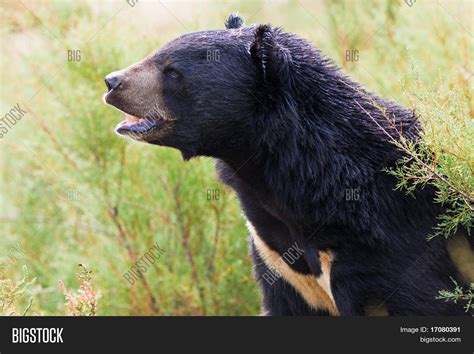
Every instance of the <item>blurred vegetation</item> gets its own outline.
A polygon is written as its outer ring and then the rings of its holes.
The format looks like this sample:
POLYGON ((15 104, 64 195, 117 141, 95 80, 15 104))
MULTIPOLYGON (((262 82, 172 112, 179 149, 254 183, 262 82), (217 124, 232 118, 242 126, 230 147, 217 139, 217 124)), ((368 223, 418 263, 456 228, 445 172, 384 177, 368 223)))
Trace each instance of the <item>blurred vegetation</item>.
POLYGON ((435 148, 444 175, 463 190, 472 193, 472 52, 472 2, 451 1, 439 2, 419 1, 410 6, 403 1, 294 1, 138 2, 133 8, 125 1, 20 1, 1 2, 1 62, 2 84, 0 105, 2 116, 18 103, 28 113, 1 139, 0 224, 0 259, 7 256, 7 249, 18 243, 25 252, 9 263, 2 277, 6 279, 23 279, 22 265, 27 265, 36 282, 28 286, 26 295, 16 297, 17 307, 48 315, 63 315, 69 307, 57 282, 62 281, 67 288, 76 287, 77 264, 87 264, 93 275, 94 290, 101 293, 97 314, 103 315, 254 315, 259 313, 259 294, 252 274, 246 239, 247 233, 235 195, 215 179, 213 160, 201 158, 185 163, 177 151, 125 141, 114 136, 113 129, 121 114, 101 103, 105 87, 102 78, 108 73, 134 63, 175 37, 186 32, 222 27, 229 12, 239 11, 247 23, 271 23, 309 39, 354 78, 372 91, 418 110, 424 122, 429 145, 435 148), (167 252, 132 286, 122 276, 155 242, 167 252), (68 50, 80 50, 81 61, 68 61, 68 50), (212 190, 219 190, 219 199, 207 198, 212 190))
POLYGON ((29 279, 28 271, 26 266, 23 266, 23 275, 22 279, 18 281, 14 281, 11 279, 4 279, 0 278, 0 316, 17 316, 21 315, 23 316, 27 315, 33 303, 33 297, 29 297, 28 303, 23 311, 19 311, 16 306, 21 302, 30 286, 34 283, 36 279, 29 279))

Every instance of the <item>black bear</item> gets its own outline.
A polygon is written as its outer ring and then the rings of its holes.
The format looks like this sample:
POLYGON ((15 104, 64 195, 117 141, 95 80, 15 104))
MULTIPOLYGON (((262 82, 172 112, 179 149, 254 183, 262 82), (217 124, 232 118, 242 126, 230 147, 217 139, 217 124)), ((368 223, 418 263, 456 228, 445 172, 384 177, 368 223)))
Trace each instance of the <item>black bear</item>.
POLYGON ((248 222, 252 255, 257 279, 262 287, 264 315, 459 315, 466 313, 461 305, 436 300, 439 289, 453 289, 453 278, 463 285, 470 281, 462 271, 472 264, 472 253, 465 235, 460 234, 449 242, 442 238, 426 240, 443 208, 433 201, 435 190, 428 186, 415 192, 414 198, 394 189, 396 180, 382 169, 392 167, 402 155, 391 140, 402 136, 415 142, 421 128, 415 112, 370 93, 341 73, 339 69, 306 40, 269 25, 244 26, 241 17, 231 14, 224 29, 186 34, 170 42, 155 53, 127 68, 107 75, 105 101, 126 113, 126 119, 115 128, 117 133, 148 143, 179 149, 186 160, 198 155, 216 158, 219 178, 236 191, 248 222), (453 255, 460 249, 468 254, 471 263, 459 263, 453 255))

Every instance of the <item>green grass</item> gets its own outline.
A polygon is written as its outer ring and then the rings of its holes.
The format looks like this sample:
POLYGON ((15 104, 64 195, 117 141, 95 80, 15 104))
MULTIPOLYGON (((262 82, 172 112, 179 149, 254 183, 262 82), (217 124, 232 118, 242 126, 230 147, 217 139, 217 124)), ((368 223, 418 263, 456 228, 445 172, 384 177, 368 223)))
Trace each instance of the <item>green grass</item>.
MULTIPOLYGON (((61 279, 68 288, 77 288, 78 263, 92 270, 92 287, 101 293, 98 315, 254 315, 259 313, 259 294, 252 275, 243 217, 234 193, 216 181, 212 160, 201 158, 185 163, 177 151, 124 141, 114 136, 113 129, 121 114, 102 103, 105 75, 139 60, 176 36, 189 31, 223 27, 226 16, 233 11, 239 11, 248 23, 271 23, 306 37, 340 65, 348 74, 371 90, 413 108, 422 107, 423 119, 432 111, 430 102, 436 101, 436 120, 424 119, 434 140, 448 145, 454 139, 459 147, 456 151, 472 163, 472 124, 465 124, 466 117, 472 118, 472 24, 473 8, 469 2, 417 2, 411 8, 403 2, 323 1, 255 2, 153 3, 139 2, 133 9, 126 2, 10 1, 1 3, 1 59, 2 87, 0 105, 2 117, 17 103, 28 112, 1 140, 0 257, 6 257, 9 249, 18 243, 24 251, 5 268, 4 276, 14 283, 22 279, 24 264, 36 280, 24 296, 18 298, 18 308, 28 308, 30 296, 34 299, 29 314, 65 315, 65 298, 58 284, 61 279), (145 273, 144 280, 130 286, 122 276, 156 241, 167 252, 145 273), (81 62, 67 61, 67 49, 81 50, 81 62), (345 61, 346 50, 359 50, 359 61, 345 61), (462 119, 451 113, 446 121, 442 117, 454 107, 463 107, 462 119), (207 189, 220 189, 220 200, 207 200, 207 189), (431 91, 435 81, 437 93, 423 100, 431 91), (440 119, 448 123, 439 127, 440 119)), ((472 176, 461 179, 472 192, 472 176)), ((456 166, 457 160, 452 158, 449 166, 456 166)), ((462 164, 462 175, 470 171, 462 164)), ((456 169, 445 169, 450 176, 456 169)))

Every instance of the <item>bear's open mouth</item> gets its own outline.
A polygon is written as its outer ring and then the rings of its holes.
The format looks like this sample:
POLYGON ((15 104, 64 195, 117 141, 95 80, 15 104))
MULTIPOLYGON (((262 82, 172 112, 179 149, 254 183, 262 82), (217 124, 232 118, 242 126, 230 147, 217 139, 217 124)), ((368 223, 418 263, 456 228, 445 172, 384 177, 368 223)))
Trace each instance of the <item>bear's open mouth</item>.
POLYGON ((165 120, 161 118, 140 118, 129 114, 125 114, 125 119, 120 122, 116 127, 115 132, 120 135, 125 135, 133 137, 139 138, 146 135, 152 131, 161 127, 165 124, 165 120))

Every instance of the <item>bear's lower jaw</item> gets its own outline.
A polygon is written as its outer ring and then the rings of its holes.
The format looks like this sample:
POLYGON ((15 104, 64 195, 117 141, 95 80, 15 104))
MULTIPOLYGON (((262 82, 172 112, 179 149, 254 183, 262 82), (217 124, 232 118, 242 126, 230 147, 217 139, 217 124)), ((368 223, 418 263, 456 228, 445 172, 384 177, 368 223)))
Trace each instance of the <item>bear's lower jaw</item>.
POLYGON ((146 140, 147 136, 154 131, 163 127, 166 123, 164 119, 160 118, 149 119, 147 118, 139 118, 125 113, 125 119, 118 124, 115 129, 116 134, 123 136, 127 136, 134 139, 139 140, 146 140))

